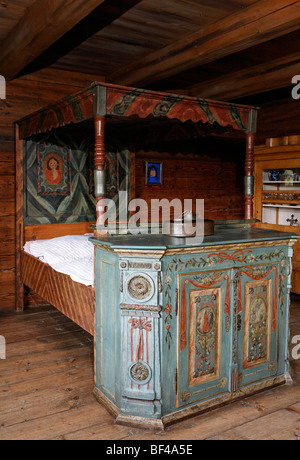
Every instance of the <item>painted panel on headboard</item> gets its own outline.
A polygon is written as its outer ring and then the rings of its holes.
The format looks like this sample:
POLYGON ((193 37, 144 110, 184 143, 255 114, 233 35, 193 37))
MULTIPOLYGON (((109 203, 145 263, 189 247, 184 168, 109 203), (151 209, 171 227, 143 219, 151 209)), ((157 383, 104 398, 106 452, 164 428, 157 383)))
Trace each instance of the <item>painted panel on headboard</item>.
MULTIPOLYGON (((24 143, 24 221, 25 225, 34 225, 56 223, 95 222, 96 218, 93 173, 93 141, 89 139, 79 145, 73 142, 71 146, 65 144, 57 139, 54 143, 52 138, 50 143, 46 138, 37 142, 29 140, 24 143)), ((118 191, 127 191, 129 197, 129 189, 130 151, 121 143, 113 146, 107 145, 107 197, 115 201, 118 215, 118 191)))

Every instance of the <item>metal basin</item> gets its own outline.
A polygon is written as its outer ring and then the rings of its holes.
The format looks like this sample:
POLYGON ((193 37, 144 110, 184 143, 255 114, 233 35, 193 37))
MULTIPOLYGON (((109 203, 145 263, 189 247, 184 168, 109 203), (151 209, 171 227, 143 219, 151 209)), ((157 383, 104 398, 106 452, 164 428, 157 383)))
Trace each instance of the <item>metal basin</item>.
MULTIPOLYGON (((196 229, 196 223, 197 221, 193 219, 186 222, 186 228, 185 226, 185 222, 182 220, 177 219, 179 220, 174 220, 170 222, 170 231, 164 231, 165 236, 180 237, 192 237, 196 236, 196 230, 192 235, 189 231, 192 223, 194 229, 195 227, 196 229)), ((204 222, 204 236, 214 235, 214 221, 212 220, 205 219, 204 222)))

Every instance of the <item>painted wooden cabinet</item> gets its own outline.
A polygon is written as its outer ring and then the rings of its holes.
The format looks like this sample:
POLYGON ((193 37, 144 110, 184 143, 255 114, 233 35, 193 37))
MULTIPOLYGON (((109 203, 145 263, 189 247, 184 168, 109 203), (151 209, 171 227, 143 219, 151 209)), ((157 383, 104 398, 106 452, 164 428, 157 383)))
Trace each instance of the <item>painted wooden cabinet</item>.
POLYGON ((95 395, 113 414, 119 423, 141 426, 161 427, 214 406, 286 381, 289 377, 288 356, 288 316, 292 247, 297 238, 292 235, 264 230, 227 230, 218 235, 207 237, 202 245, 171 244, 160 236, 143 238, 140 245, 134 240, 120 238, 106 243, 94 240, 96 251, 96 380, 95 395))

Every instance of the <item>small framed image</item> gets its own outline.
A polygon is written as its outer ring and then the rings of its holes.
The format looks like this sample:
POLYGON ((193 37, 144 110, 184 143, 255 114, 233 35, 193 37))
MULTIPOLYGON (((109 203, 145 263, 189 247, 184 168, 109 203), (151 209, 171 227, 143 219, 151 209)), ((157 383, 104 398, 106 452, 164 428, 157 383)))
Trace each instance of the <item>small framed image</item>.
POLYGON ((146 185, 161 185, 162 183, 162 163, 160 162, 150 162, 146 161, 146 179, 145 181, 146 185))

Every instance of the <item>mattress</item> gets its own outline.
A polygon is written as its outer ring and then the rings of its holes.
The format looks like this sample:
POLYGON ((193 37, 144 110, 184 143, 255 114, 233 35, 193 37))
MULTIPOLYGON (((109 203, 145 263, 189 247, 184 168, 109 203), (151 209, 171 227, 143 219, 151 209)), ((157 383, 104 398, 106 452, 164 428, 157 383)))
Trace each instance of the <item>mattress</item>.
POLYGON ((70 235, 51 239, 26 242, 23 249, 27 253, 48 264, 56 271, 70 276, 73 281, 81 283, 87 286, 94 286, 94 245, 88 240, 94 234, 86 234, 84 235, 70 235))

